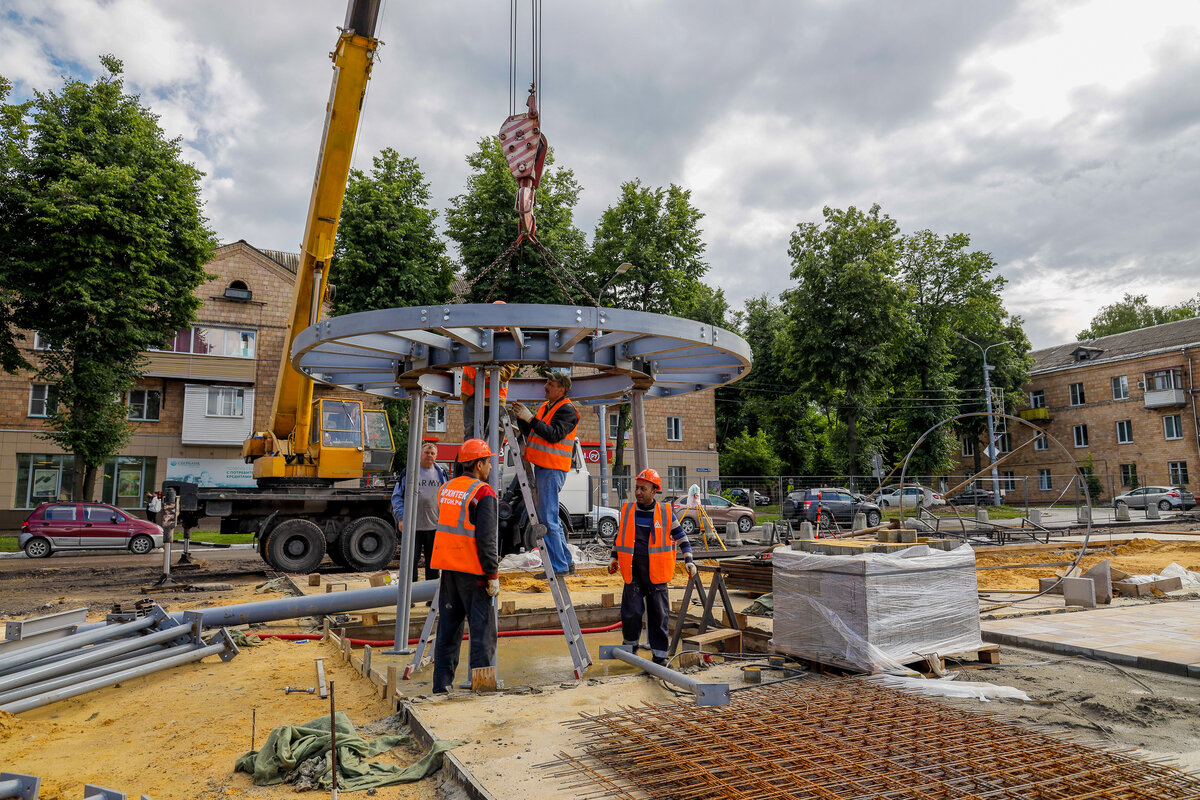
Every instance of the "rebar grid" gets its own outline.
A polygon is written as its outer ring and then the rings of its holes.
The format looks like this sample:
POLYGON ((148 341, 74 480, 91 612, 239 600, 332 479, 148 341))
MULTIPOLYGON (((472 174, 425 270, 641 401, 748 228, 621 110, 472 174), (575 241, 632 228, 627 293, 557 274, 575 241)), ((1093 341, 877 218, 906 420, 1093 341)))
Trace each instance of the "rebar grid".
POLYGON ((545 765, 580 798, 798 798, 816 800, 1084 800, 1200 800, 1200 779, 1176 768, 1030 731, 986 714, 970 712, 854 678, 816 683, 784 684, 738 692, 729 706, 699 708, 690 704, 646 705, 600 715, 584 715, 568 724, 583 736, 579 754, 560 753, 557 761, 545 765))

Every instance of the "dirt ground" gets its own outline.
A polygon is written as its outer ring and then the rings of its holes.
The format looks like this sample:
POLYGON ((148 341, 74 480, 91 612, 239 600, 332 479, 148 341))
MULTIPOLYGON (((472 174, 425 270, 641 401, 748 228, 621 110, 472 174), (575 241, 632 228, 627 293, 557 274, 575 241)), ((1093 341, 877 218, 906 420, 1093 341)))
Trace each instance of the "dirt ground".
MULTIPOLYGON (((1109 560, 1112 567, 1133 575, 1157 573, 1174 561, 1192 571, 1200 571, 1200 537, 1195 541, 1158 541, 1148 538, 1138 538, 1100 550, 1092 550, 1080 561, 1080 568, 1085 571, 1104 560, 1109 560)), ((977 572, 980 591, 1038 590, 1038 578, 1054 577, 1055 571, 1065 567, 1031 567, 1027 569, 1009 569, 981 570, 977 572)), ((1041 550, 1034 552, 1005 553, 1003 548, 981 549, 976 551, 977 567, 1022 564, 1037 564, 1074 561, 1079 546, 1064 542, 1062 550, 1041 550)))

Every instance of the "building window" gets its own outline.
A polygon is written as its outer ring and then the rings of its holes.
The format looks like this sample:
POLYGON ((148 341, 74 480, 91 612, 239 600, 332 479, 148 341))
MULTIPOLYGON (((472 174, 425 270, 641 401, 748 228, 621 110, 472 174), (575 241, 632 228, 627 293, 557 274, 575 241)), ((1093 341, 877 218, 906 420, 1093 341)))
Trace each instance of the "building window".
POLYGON ((1137 472, 1137 468, 1136 464, 1119 464, 1121 485, 1134 488, 1138 487, 1137 472))
POLYGON ((961 449, 961 455, 964 457, 973 457, 975 454, 975 439, 965 436, 960 439, 961 449))
POLYGON ((178 330, 158 351, 254 359, 256 350, 256 330, 224 328, 206 326, 178 330))
POLYGON ((1083 405, 1086 401, 1083 383, 1074 383, 1069 386, 1070 400, 1070 405, 1074 406, 1083 405))
POLYGON ((246 283, 240 280, 233 280, 224 291, 225 298, 234 300, 245 301, 252 300, 253 294, 246 283))
POLYGON ((74 455, 44 454, 30 454, 18 453, 16 457, 17 470, 14 508, 33 508, 43 503, 66 498, 74 479, 74 455))
POLYGON ((1183 388, 1181 369, 1173 369, 1161 370, 1149 373, 1147 375, 1146 389, 1149 391, 1160 391, 1183 388))
POLYGON ((244 389, 229 387, 209 387, 207 393, 207 416, 239 418, 244 417, 244 389))
POLYGON ((1186 486, 1189 482, 1188 470, 1186 461, 1173 461, 1168 463, 1169 483, 1173 486, 1186 486))
POLYGON ((1117 444, 1126 444, 1133 443, 1132 420, 1122 420, 1116 422, 1117 438, 1117 444))
POLYGON ((35 331, 33 341, 33 350, 46 351, 54 349, 40 333, 40 332, 35 331))
POLYGON ((1051 473, 1049 469, 1038 469, 1038 480, 1039 490, 1044 491, 1049 491, 1053 489, 1052 484, 1051 473))
POLYGON ((1048 450, 1048 437, 1044 434, 1039 434, 1035 435, 1033 446, 1034 450, 1043 451, 1048 450))
POLYGON ((136 421, 160 421, 161 391, 139 389, 128 392, 128 419, 136 421))
POLYGON ((620 431, 618 427, 620 418, 619 413, 610 413, 608 416, 608 438, 614 441, 619 438, 620 431))
POLYGON ((1009 433, 998 434, 996 440, 996 447, 997 453, 1007 453, 1011 451, 1011 438, 1009 433))
POLYGON ((666 417, 667 429, 667 441, 682 441, 682 417, 666 417))
POLYGON ((1045 394, 1044 390, 1035 390, 1030 392, 1030 408, 1045 408, 1045 394))
POLYGON ((1129 388, 1127 376, 1124 375, 1111 378, 1113 400, 1121 400, 1129 398, 1129 388))
POLYGON ((153 457, 122 457, 108 459, 105 465, 101 501, 121 508, 130 509, 143 508, 145 501, 145 493, 154 490, 155 484, 157 459, 153 457))
POLYGON ((431 404, 426 411, 426 428, 427 432, 446 432, 447 428, 446 417, 446 406, 439 404, 431 404))
POLYGON ((1016 486, 1015 477, 1015 473, 1012 471, 1001 471, 1001 488, 1005 493, 1015 491, 1016 486))
POLYGON ((1175 440, 1183 438, 1180 414, 1164 416, 1163 421, 1164 433, 1166 440, 1175 440))
POLYGON ((46 384, 31 384, 28 417, 48 418, 58 406, 56 386, 46 384))
POLYGON ((687 471, 685 466, 667 466, 667 484, 666 491, 670 492, 681 493, 685 491, 685 486, 687 478, 687 471))
POLYGON ((1088 447, 1088 437, 1087 424, 1073 426, 1074 447, 1079 448, 1088 447))

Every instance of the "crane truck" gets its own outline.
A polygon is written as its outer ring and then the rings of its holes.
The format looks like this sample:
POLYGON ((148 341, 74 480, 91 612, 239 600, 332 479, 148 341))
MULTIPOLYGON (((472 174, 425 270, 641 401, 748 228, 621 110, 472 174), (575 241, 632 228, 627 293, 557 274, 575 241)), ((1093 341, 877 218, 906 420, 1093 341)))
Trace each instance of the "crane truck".
POLYGON ((298 573, 312 572, 327 554, 342 567, 363 571, 381 569, 394 557, 398 534, 391 520, 389 490, 358 485, 366 475, 390 471, 395 447, 385 411, 364 406, 360 399, 314 396, 314 380, 294 369, 289 358, 294 337, 318 320, 324 303, 332 299, 328 274, 362 106, 378 41, 374 36, 381 0, 349 0, 346 19, 333 52, 333 78, 306 222, 289 323, 267 429, 255 432, 243 443, 242 458, 252 464, 256 488, 204 487, 172 480, 163 485, 176 491, 179 499, 178 521, 188 535, 203 517, 219 518, 221 534, 254 533, 260 555, 274 570, 298 573))

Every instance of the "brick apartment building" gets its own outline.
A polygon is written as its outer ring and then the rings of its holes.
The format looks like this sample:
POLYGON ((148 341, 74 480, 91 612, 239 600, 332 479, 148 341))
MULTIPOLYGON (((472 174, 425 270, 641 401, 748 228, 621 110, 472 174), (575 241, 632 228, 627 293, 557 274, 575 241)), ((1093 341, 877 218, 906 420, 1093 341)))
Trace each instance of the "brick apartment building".
MULTIPOLYGON (((1016 414, 1035 425, 1037 430, 1058 440, 1081 466, 1090 455, 1092 468, 1101 481, 1103 502, 1136 485, 1168 485, 1195 488, 1195 473, 1200 467, 1200 437, 1197 430, 1196 387, 1192 362, 1200 353, 1200 317, 1034 351, 1035 361, 1026 390, 1027 405, 1016 414)), ((1052 502, 1069 486, 1072 465, 1061 449, 1026 425, 1010 423, 1000 441, 998 459, 1031 439, 1038 439, 999 466, 1001 488, 1018 493, 1010 502, 1021 503, 1027 490, 1030 503, 1052 502)), ((985 443, 963 439, 958 472, 968 472, 974 463, 975 450, 985 443)))
MULTIPOLYGON (((145 493, 168 479, 187 479, 209 485, 253 485, 252 468, 241 460, 241 442, 253 431, 266 427, 285 338, 298 259, 297 254, 257 249, 243 241, 220 246, 205 271, 215 276, 196 290, 203 303, 191 328, 179 332, 162 350, 149 352, 142 380, 124 397, 136 429, 121 454, 106 463, 92 499, 128 508, 141 507, 145 493)), ((69 493, 74 471, 73 457, 39 436, 54 401, 53 386, 38 382, 30 372, 16 375, 0 374, 0 529, 16 529, 31 508, 69 493)), ((711 391, 693 395, 645 403, 651 461, 671 484, 685 488, 700 467, 717 473, 714 402, 711 391)), ((426 434, 455 444, 461 440, 461 405, 430 404, 426 434)), ((599 420, 593 410, 585 409, 579 436, 583 442, 598 443, 599 420)), ((26 335, 27 359, 36 364, 40 343, 33 332, 26 335)), ((374 397, 337 390, 326 390, 318 385, 316 395, 356 396, 374 402, 374 397)))

